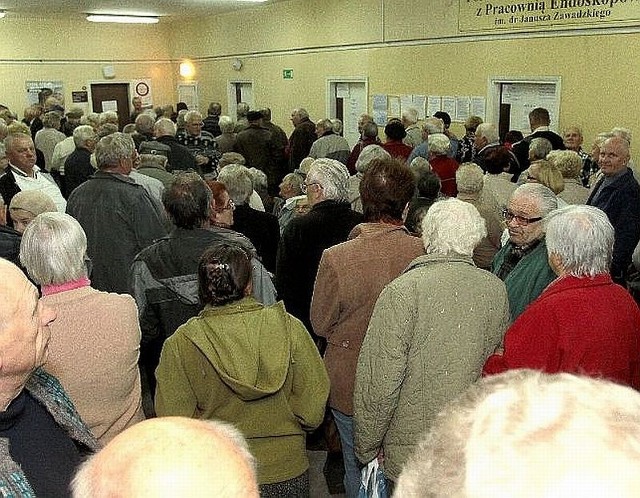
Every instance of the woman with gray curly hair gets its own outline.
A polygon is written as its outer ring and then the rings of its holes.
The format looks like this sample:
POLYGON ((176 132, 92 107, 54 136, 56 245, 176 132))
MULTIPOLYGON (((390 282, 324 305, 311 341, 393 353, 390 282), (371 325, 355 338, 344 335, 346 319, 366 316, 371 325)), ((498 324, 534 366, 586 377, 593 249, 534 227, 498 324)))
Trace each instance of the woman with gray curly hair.
POLYGON ((141 336, 135 302, 131 296, 97 291, 90 286, 87 267, 87 238, 80 224, 71 216, 61 213, 44 213, 37 216, 27 227, 23 235, 20 251, 20 260, 31 278, 42 287, 42 302, 56 311, 57 318, 50 326, 51 336, 46 370, 58 378, 74 403, 80 415, 101 443, 105 444, 126 428, 143 420, 140 377, 137 363, 141 336))

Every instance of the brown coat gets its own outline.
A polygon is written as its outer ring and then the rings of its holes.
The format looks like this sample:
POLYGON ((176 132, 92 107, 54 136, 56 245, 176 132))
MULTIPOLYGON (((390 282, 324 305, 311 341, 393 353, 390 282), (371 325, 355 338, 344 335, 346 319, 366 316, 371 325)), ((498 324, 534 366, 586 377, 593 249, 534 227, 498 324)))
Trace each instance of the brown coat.
POLYGON ((329 406, 348 415, 353 415, 353 393, 357 360, 375 303, 382 289, 402 272, 412 260, 425 253, 422 240, 409 234, 404 227, 378 223, 364 223, 355 227, 350 240, 325 250, 321 259, 315 285, 311 307, 311 320, 315 334, 327 338, 327 347, 324 359, 331 383, 329 406))
POLYGON ((74 404, 82 419, 103 445, 129 426, 144 420, 141 404, 141 390, 139 370, 137 365, 140 339, 140 333, 135 302, 131 296, 101 292, 87 286, 76 289, 48 295, 42 298, 43 303, 57 311, 57 319, 50 324, 51 335, 48 358, 44 369, 58 378, 74 404))

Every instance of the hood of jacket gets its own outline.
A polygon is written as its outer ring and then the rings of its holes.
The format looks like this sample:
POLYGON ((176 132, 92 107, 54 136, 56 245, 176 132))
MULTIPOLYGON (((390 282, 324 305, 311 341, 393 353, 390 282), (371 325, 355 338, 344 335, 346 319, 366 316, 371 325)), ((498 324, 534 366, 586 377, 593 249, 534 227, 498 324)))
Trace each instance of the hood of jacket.
POLYGON ((247 401, 254 400, 273 394, 281 389, 287 377, 291 360, 290 318, 281 302, 266 307, 251 297, 245 297, 239 301, 219 307, 207 305, 197 318, 190 320, 185 327, 188 331, 187 336, 209 360, 224 383, 242 399, 247 401))

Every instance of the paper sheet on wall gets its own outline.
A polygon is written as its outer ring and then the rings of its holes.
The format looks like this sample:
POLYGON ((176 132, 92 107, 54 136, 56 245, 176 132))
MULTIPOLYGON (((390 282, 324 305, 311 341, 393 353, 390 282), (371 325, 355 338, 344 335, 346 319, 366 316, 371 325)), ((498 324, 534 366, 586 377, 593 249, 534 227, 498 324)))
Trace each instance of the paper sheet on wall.
POLYGON ((411 108, 414 108, 413 95, 404 95, 400 97, 401 103, 401 111, 400 115, 406 111, 411 108))
POLYGON ((386 109, 384 110, 375 110, 374 108, 373 113, 373 118, 375 123, 379 126, 384 126, 387 124, 388 120, 388 115, 386 109))
POLYGON ((456 96, 456 110, 455 117, 451 116, 453 121, 460 122, 464 122, 468 119, 469 115, 470 99, 468 96, 456 96))
POLYGON ((350 96, 350 88, 348 83, 337 83, 336 86, 336 97, 339 98, 348 99, 350 96))
POLYGON ((117 112, 118 110, 117 100, 110 100, 108 101, 103 101, 102 104, 102 112, 110 111, 114 111, 117 112))
POLYGON ((454 117, 456 113, 456 98, 453 96, 442 96, 442 105, 441 110, 449 114, 450 117, 454 117))
POLYGON ((424 120, 425 118, 425 110, 427 97, 424 95, 414 95, 413 98, 414 106, 418 111, 418 119, 420 120, 424 120))
POLYGON ((388 102, 389 106, 388 109, 389 113, 389 117, 399 118, 401 114, 401 110, 400 97, 394 96, 388 96, 388 102))
POLYGON ((483 121, 485 120, 486 106, 486 101, 485 97, 479 96, 471 96, 470 99, 470 115, 479 116, 483 121))
POLYGON ((426 114, 431 117, 437 112, 441 110, 442 100, 440 96, 429 96, 427 100, 427 109, 426 114))
POLYGON ((383 111, 387 112, 387 95, 383 94, 374 94, 373 97, 373 110, 383 111))

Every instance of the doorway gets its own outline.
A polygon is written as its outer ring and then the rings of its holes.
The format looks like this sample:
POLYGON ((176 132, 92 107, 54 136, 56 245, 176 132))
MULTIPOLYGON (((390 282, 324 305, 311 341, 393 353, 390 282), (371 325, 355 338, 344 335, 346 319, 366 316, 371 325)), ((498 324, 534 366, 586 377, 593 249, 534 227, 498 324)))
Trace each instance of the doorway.
POLYGON ((351 148, 357 143, 360 137, 358 131, 358 119, 360 115, 368 112, 368 82, 367 78, 336 78, 327 78, 327 117, 340 119, 343 123, 343 135, 349 144, 351 148))
POLYGON ((235 80, 237 81, 230 81, 228 87, 228 115, 235 120, 237 113, 237 103, 244 102, 248 104, 250 109, 254 109, 253 88, 253 82, 244 80, 244 81, 235 80))
POLYGON ((119 129, 122 130, 126 124, 130 123, 129 92, 129 83, 96 83, 90 85, 93 112, 99 113, 110 110, 114 110, 118 113, 119 129))

